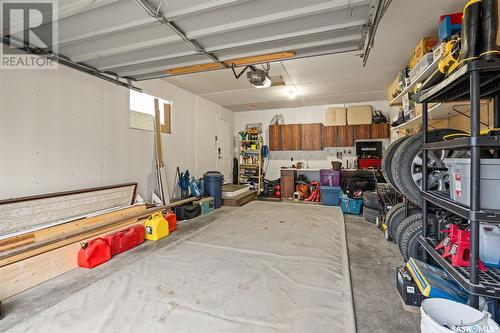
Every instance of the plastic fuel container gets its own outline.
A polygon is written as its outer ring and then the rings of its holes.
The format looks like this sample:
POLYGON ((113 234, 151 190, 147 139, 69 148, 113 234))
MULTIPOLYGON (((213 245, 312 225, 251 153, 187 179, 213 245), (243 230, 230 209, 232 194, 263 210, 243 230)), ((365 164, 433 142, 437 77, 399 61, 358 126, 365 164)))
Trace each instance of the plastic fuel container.
POLYGON ((78 253, 78 266, 85 268, 93 268, 111 259, 111 249, 109 245, 104 238, 96 238, 86 242, 81 243, 81 248, 78 253))
POLYGON ((149 240, 156 241, 165 237, 169 235, 169 227, 167 221, 161 213, 156 213, 148 217, 144 224, 145 230, 145 239, 149 240))

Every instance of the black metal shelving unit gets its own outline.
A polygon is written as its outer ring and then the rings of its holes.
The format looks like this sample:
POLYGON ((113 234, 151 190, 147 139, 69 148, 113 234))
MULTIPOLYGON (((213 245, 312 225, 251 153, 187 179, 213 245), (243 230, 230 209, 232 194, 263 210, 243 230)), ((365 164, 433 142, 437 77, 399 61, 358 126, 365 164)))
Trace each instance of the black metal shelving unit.
POLYGON ((479 301, 478 296, 500 298, 500 270, 491 268, 484 272, 479 269, 479 222, 500 223, 500 211, 484 211, 480 209, 481 204, 480 191, 480 158, 482 149, 500 149, 500 138, 495 136, 491 137, 480 137, 480 99, 494 99, 494 127, 500 127, 500 58, 493 61, 476 60, 465 64, 443 81, 435 86, 414 95, 415 101, 423 104, 422 113, 423 137, 422 171, 423 179, 427 179, 429 174, 428 157, 428 150, 457 149, 470 149, 471 170, 470 179, 470 207, 463 206, 451 200, 448 194, 428 190, 426 181, 422 181, 422 219, 424 226, 420 242, 425 250, 432 258, 439 265, 465 289, 470 293, 470 305, 478 309, 479 301), (425 224, 428 219, 430 203, 470 221, 471 243, 470 267, 466 268, 453 267, 450 262, 441 258, 440 253, 434 249, 437 241, 429 237, 425 224), (470 100, 471 110, 471 137, 433 143, 428 143, 428 103, 435 102, 448 102, 461 100, 470 100))

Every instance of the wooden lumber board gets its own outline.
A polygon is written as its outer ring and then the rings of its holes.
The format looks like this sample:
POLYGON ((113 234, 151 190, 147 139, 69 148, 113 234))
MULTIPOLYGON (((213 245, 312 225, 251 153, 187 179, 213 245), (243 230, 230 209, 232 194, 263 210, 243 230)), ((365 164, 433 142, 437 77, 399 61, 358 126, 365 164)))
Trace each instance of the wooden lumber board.
POLYGON ((35 241, 35 237, 34 233, 27 233, 29 234, 25 234, 17 236, 2 240, 0 240, 0 252, 3 251, 9 250, 13 248, 28 244, 34 243, 35 241))
POLYGON ((146 211, 146 205, 135 205, 115 211, 99 215, 76 220, 53 226, 27 233, 0 240, 0 253, 9 250, 37 242, 47 241, 46 240, 59 238, 69 234, 75 233, 84 229, 101 225, 111 222, 117 222, 131 218, 146 211))
MULTIPOLYGON (((268 62, 281 60, 294 57, 297 53, 294 51, 286 51, 282 52, 268 54, 256 55, 247 57, 239 58, 223 61, 223 63, 226 67, 235 66, 243 66, 248 65, 268 62)), ((168 69, 166 71, 167 74, 175 75, 220 69, 224 68, 220 64, 213 62, 207 63, 195 65, 180 67, 168 69)))
POLYGON ((68 192, 64 192, 31 197, 12 199, 0 201, 0 236, 44 226, 59 221, 69 220, 108 209, 131 205, 135 197, 137 183, 124 184, 126 185, 90 189, 68 192))
MULTIPOLYGON (((53 278, 68 272, 78 267, 77 262, 77 254, 80 248, 80 241, 55 249, 2 267, 0 267, 0 301, 40 284, 53 278)), ((109 233, 115 232, 137 224, 137 220, 132 220, 125 224, 106 232, 90 237, 81 240, 86 242, 92 238, 104 236, 109 233)))
POLYGON ((280 52, 276 53, 259 55, 246 57, 224 61, 225 64, 229 66, 231 65, 240 66, 262 63, 281 60, 293 57, 297 54, 293 51, 286 51, 284 52, 280 52))
POLYGON ((146 212, 146 205, 136 205, 108 213, 103 214, 74 221, 51 227, 39 230, 33 232, 35 241, 38 242, 65 236, 66 235, 77 232, 83 229, 95 227, 111 222, 118 222, 123 220, 127 220, 134 217, 138 214, 146 212))
MULTIPOLYGON (((103 218, 103 223, 97 226, 93 225, 88 228, 81 229, 76 232, 64 235, 63 236, 29 244, 25 246, 20 246, 4 252, 0 253, 0 267, 28 258, 35 256, 40 254, 66 245, 87 238, 93 237, 103 232, 109 233, 116 226, 124 227, 122 225, 128 221, 109 221, 103 218)), ((175 202, 167 205, 147 209, 140 213, 129 217, 129 220, 135 220, 135 221, 147 218, 150 215, 170 208, 197 200, 198 198, 194 197, 175 202)))
POLYGON ((250 191, 247 193, 243 193, 239 195, 229 199, 223 199, 223 205, 230 206, 242 206, 251 201, 256 197, 257 191, 250 191))
POLYGON ((103 227, 92 228, 64 238, 63 239, 51 240, 45 242, 35 243, 36 246, 30 246, 26 249, 22 247, 16 248, 10 251, 6 251, 0 255, 0 267, 28 258, 74 243, 82 241, 89 238, 97 237, 98 235, 110 233, 114 230, 127 228, 126 227, 134 222, 138 222, 138 219, 130 219, 132 220, 123 221, 116 223, 111 223, 103 227))

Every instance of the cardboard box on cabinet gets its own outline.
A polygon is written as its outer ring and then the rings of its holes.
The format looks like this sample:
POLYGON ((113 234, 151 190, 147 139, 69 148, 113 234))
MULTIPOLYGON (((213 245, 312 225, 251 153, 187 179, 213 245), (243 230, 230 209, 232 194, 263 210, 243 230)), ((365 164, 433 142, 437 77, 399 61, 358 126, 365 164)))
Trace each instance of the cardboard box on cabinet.
POLYGON ((357 125, 372 124, 373 109, 371 105, 361 105, 355 106, 348 107, 347 112, 347 125, 357 125))
POLYGON ((325 125, 328 126, 343 126, 347 125, 347 117, 346 108, 344 107, 329 107, 326 112, 326 116, 325 125))

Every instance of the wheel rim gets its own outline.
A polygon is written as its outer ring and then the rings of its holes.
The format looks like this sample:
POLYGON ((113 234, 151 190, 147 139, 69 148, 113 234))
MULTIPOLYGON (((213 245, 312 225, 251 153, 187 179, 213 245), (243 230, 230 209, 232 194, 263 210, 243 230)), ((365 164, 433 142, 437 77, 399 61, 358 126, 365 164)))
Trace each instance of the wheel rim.
MULTIPOLYGON (((444 150, 435 151, 429 150, 428 153, 428 167, 433 168, 442 168, 447 169, 444 163, 444 159, 461 157, 465 153, 460 151, 444 150)), ((427 187, 428 190, 443 191, 447 191, 449 188, 449 176, 447 170, 434 170, 429 172, 427 187)), ((413 181, 418 188, 422 189, 422 150, 415 157, 412 162, 411 169, 411 174, 413 181)))

